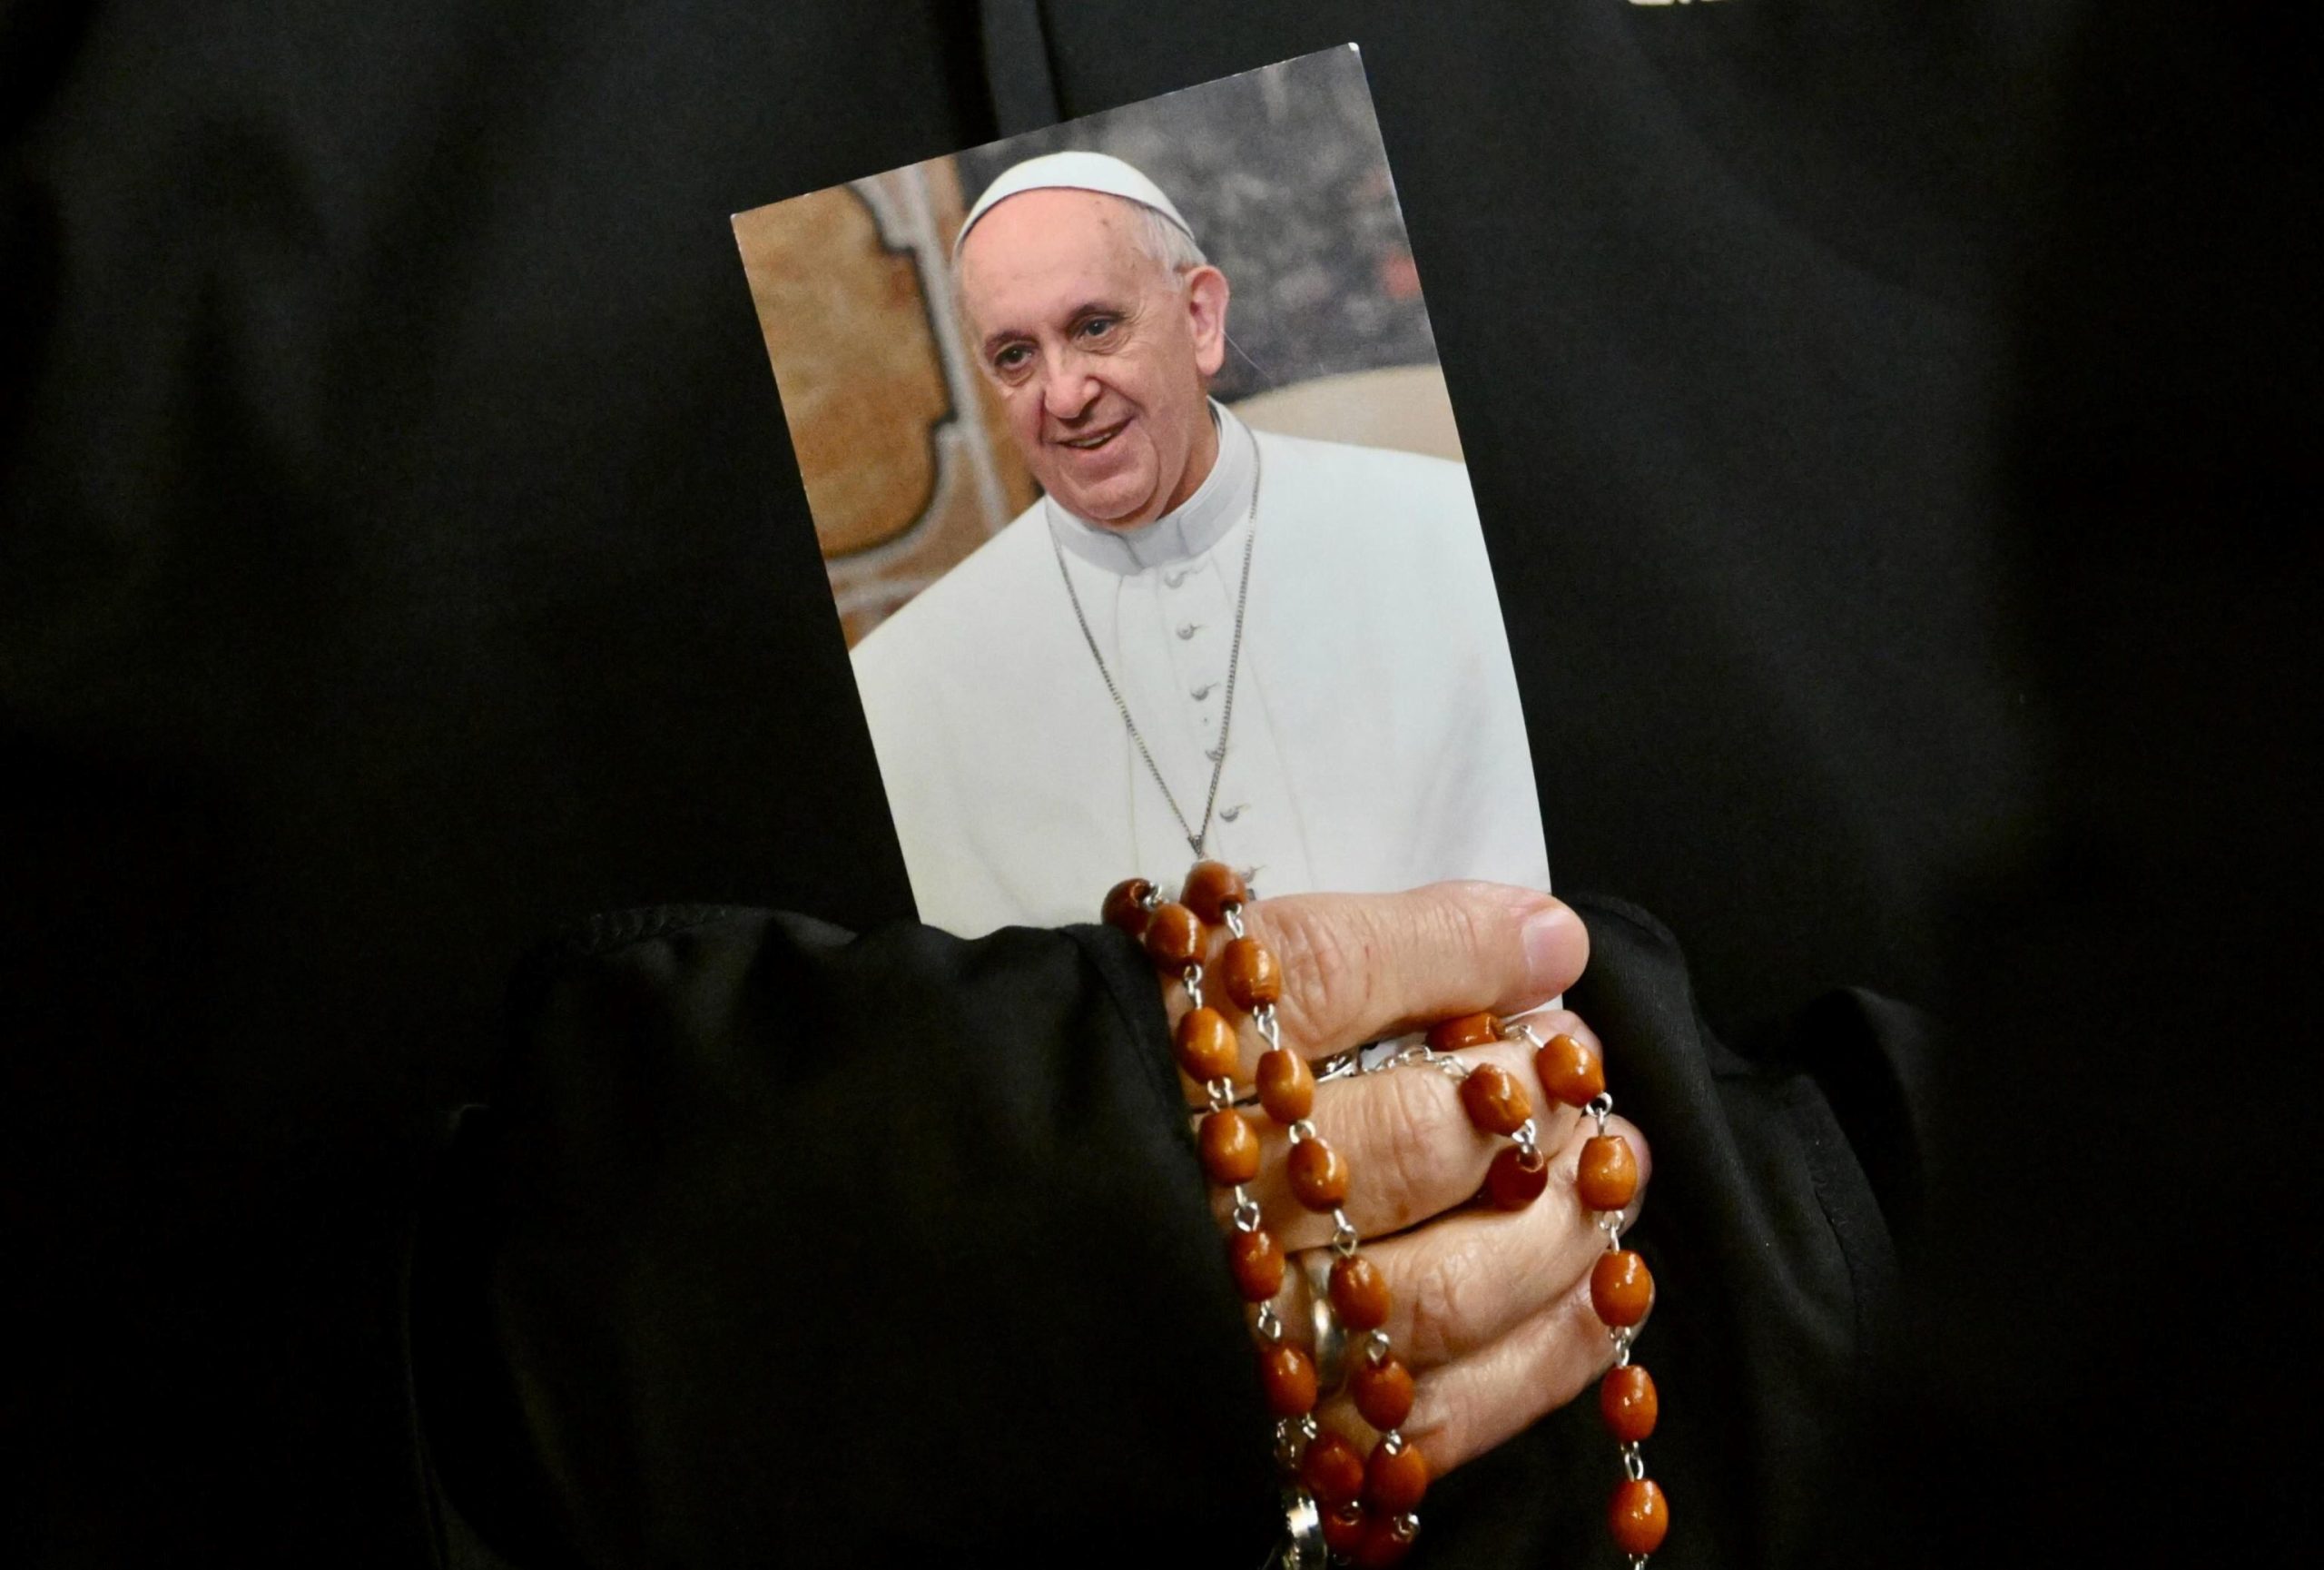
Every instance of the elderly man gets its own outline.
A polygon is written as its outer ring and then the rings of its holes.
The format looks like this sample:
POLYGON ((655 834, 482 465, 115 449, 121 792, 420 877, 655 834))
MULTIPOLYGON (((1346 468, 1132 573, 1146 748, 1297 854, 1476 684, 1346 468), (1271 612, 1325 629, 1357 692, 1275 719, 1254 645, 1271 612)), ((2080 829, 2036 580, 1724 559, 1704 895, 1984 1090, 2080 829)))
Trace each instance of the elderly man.
POLYGON ((1103 888, 1134 871, 1168 878, 1200 854, 1232 862, 1263 892, 1391 890, 1463 875, 1546 888, 1548 870, 1523 724, 1489 567, 1463 468, 1437 459, 1256 433, 1206 393, 1226 356, 1230 287, 1167 196, 1131 166, 1104 155, 1068 152, 1019 163, 998 178, 970 211, 954 250, 959 294, 980 364, 998 390, 1013 438, 1047 495, 966 561, 862 640, 853 657, 865 708, 922 919, 961 933, 1089 919, 1103 888))

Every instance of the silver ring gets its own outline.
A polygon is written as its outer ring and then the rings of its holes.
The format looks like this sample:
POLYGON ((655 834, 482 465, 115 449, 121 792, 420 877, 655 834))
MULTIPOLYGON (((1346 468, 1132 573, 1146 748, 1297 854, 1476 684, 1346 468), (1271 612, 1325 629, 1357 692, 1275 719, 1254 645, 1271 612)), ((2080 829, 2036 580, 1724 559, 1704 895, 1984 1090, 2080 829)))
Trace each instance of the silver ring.
POLYGON ((1338 1392, 1344 1382, 1346 1372, 1345 1333, 1329 1297, 1329 1278, 1332 1261, 1328 1249, 1307 1249, 1298 1257, 1299 1265, 1309 1289, 1311 1325, 1319 1397, 1326 1397, 1338 1392))

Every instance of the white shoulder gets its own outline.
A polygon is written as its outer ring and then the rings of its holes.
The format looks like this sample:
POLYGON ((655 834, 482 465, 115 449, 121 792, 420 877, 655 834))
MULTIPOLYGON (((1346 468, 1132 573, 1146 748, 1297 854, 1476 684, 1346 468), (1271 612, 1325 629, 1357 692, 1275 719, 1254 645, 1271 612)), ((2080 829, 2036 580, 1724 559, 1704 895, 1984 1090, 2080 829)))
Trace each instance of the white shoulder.
POLYGON ((924 679, 930 671, 952 668, 955 661, 974 657, 990 640, 996 626, 1043 571, 1055 574, 1041 504, 1038 501, 862 638, 851 652, 859 682, 870 686, 900 678, 907 670, 924 679))

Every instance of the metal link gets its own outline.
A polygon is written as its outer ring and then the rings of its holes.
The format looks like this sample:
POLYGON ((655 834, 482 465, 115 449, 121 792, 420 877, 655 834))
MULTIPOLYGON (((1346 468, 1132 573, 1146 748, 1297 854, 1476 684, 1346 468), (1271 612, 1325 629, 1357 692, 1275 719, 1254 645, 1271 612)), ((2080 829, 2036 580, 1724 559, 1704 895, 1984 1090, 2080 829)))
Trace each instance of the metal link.
POLYGON ((1522 1039, 1537 1051, 1541 1050, 1546 1043, 1535 1027, 1529 1022, 1504 1022, 1504 1038, 1509 1039, 1522 1039))
POLYGON ((1242 1185, 1236 1185, 1235 1191, 1236 1198, 1232 1215, 1233 1224, 1237 1231, 1247 1234, 1258 1229, 1262 1217, 1261 1206, 1249 1196, 1242 1185))
POLYGON ((1375 1366, 1384 1363, 1390 1356, 1392 1349, 1392 1341, 1385 1329, 1374 1328, 1369 1335, 1366 1341, 1365 1353, 1367 1361, 1375 1366))
POLYGON ((1408 1543, 1417 1536, 1420 1526, 1419 1518, 1415 1513, 1404 1512, 1392 1518, 1390 1525, 1391 1533, 1400 1542, 1408 1543))
POLYGON ((1141 908, 1149 913, 1159 908, 1164 902, 1159 887, 1149 880, 1146 880, 1147 884, 1146 891, 1139 898, 1138 903, 1141 908))
POLYGON ((1202 984, 1205 973, 1203 966, 1196 961, 1188 964, 1181 973, 1180 979, 1191 1008, 1199 1008, 1205 1006, 1202 984))
POLYGON ((1263 1003, 1253 1014, 1252 1019, 1258 1034, 1270 1049, 1280 1047, 1280 1026, 1275 1003, 1263 1003))
POLYGON ((1512 1142, 1528 1162, 1541 1156, 1537 1126, 1530 1116, 1512 1134, 1512 1142))
POLYGON ((1626 1368, 1630 1365, 1632 1345, 1635 1338, 1636 1327, 1624 1327, 1611 1331, 1611 1338, 1616 1349, 1614 1368, 1626 1368))
POLYGON ((1310 1120, 1301 1119, 1290 1124, 1285 1132, 1289 1144, 1295 1146, 1318 1136, 1310 1120))
POLYGON ((1245 938, 1247 934, 1241 914, 1242 906, 1239 901, 1223 905, 1221 912, 1223 920, 1233 936, 1237 939, 1245 938))
POLYGON ((1599 1224, 1608 1236, 1608 1252, 1618 1251, 1621 1246, 1622 1218, 1620 1212, 1604 1212, 1599 1224))
POLYGON ((1232 1107, 1236 1101, 1235 1088, 1232 1079, 1223 1077, 1208 1082, 1205 1088, 1207 1093, 1209 1109, 1213 1111, 1223 1111, 1232 1107))
POLYGON ((1280 1344, 1285 1332, 1283 1322, 1275 1313, 1271 1303, 1261 1303, 1257 1311, 1256 1328, 1257 1334, 1271 1345, 1280 1344))
POLYGON ((1335 1208, 1334 1211, 1334 1228, 1329 1245, 1341 1258, 1351 1257, 1356 1252, 1360 1243, 1358 1234, 1343 1209, 1335 1208))
POLYGON ((1379 1447, 1383 1453, 1391 1456, 1400 1455, 1405 1447, 1406 1443, 1399 1429, 1391 1428, 1383 1435, 1379 1443, 1379 1447))
POLYGON ((1401 1048, 1363 1069, 1364 1073, 1377 1073, 1412 1066, 1433 1067, 1455 1081, 1464 1080, 1472 1071, 1472 1066, 1453 1053, 1438 1052, 1422 1041, 1401 1048))
POLYGON ((1622 1463, 1627 1475, 1632 1481, 1642 1481, 1645 1477, 1647 1469, 1638 1445, 1633 1443, 1621 1447, 1622 1463))

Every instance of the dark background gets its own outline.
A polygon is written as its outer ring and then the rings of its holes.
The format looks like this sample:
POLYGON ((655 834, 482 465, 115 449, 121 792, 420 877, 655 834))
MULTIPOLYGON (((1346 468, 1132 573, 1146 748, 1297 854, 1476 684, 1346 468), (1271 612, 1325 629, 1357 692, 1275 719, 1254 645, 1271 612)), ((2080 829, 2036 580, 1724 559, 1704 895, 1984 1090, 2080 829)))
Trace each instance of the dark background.
POLYGON ((1503 589, 1560 880, 1638 899, 1687 942, 1713 1022, 1749 1041, 1836 982, 1874 985, 1951 1018, 1912 1317, 1868 1412, 1864 1470, 1835 1491, 1835 1542, 1879 1528, 1883 1558, 2263 1554, 2290 1542, 2299 1452, 2277 1443, 2312 1391, 2295 1371, 2314 1273, 2315 464, 2312 200, 2300 160, 2316 33, 2309 11, 2042 5, 66 5, 1 6, 0 754, 5 764, 6 1217, 18 1330, 6 1379, 8 1556, 37 1565, 421 1563, 427 1542, 403 1387, 396 1288, 411 1195, 446 1110, 489 1085, 502 979, 527 943, 586 910, 681 898, 780 905, 859 925, 909 910, 801 497, 724 217, 735 209, 1324 46, 1361 40, 1503 589))

